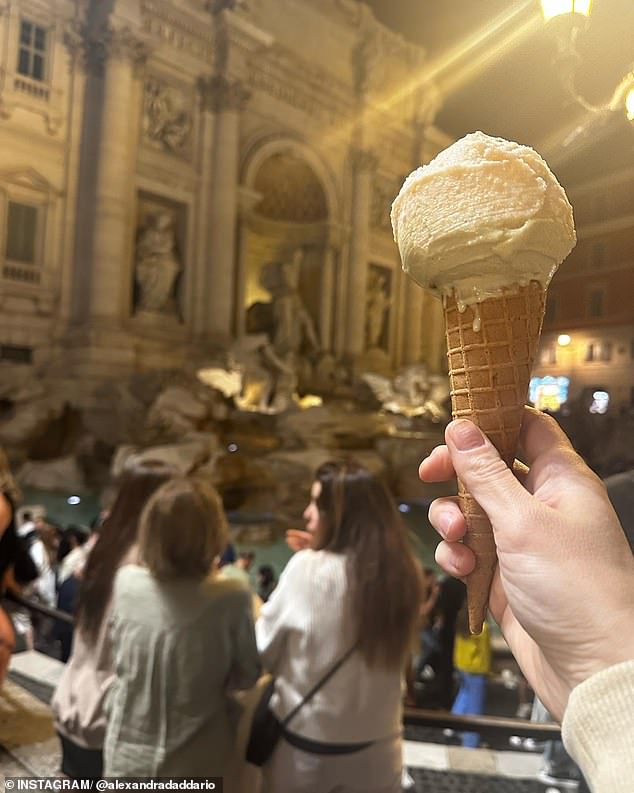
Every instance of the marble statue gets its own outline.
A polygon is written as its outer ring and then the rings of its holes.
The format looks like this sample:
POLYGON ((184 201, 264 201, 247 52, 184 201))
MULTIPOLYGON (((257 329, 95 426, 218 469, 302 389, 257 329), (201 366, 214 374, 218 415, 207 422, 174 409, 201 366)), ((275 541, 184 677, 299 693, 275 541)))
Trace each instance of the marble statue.
POLYGON ((164 212, 157 212, 148 216, 145 226, 139 234, 135 257, 135 278, 138 290, 137 310, 164 313, 174 313, 174 286, 176 278, 181 269, 181 265, 175 253, 175 233, 171 214, 164 212))
POLYGON ((246 335, 236 340, 230 351, 229 364, 233 370, 240 373, 241 385, 239 392, 233 395, 235 405, 242 410, 270 414, 283 412, 294 404, 294 396, 297 389, 297 378, 292 362, 277 355, 266 333, 259 333, 246 335))
POLYGON ((391 304, 391 300, 387 292, 387 285, 385 276, 379 272, 375 271, 371 271, 369 275, 368 289, 366 299, 366 348, 370 349, 378 347, 383 330, 387 310, 391 304))
POLYGON ((164 148, 174 153, 182 153, 188 143, 191 131, 191 116, 180 105, 178 94, 156 78, 150 78, 145 85, 143 124, 144 135, 151 140, 157 142, 164 148))
POLYGON ((409 418, 418 417, 426 418, 434 422, 447 421, 448 415, 445 405, 449 396, 449 384, 446 376, 428 374, 425 364, 417 363, 405 367, 399 371, 394 379, 367 372, 360 377, 370 388, 385 411, 405 416, 409 418))
POLYGON ((313 321, 304 304, 299 291, 299 275, 304 253, 303 248, 297 248, 289 260, 271 264, 266 267, 263 283, 272 295, 272 305, 274 326, 272 344, 276 354, 288 362, 289 354, 294 357, 299 355, 305 350, 311 353, 318 353, 321 347, 313 321))

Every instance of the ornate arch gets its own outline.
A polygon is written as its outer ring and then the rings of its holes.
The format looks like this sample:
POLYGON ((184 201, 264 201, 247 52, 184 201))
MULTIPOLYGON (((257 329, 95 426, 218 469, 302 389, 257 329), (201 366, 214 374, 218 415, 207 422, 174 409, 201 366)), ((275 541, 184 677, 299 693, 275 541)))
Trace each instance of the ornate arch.
POLYGON ((323 219, 331 222, 339 216, 340 203, 337 193, 335 180, 328 167, 310 146, 296 139, 286 136, 275 135, 259 139, 251 144, 244 159, 242 170, 242 185, 249 189, 257 190, 256 181, 261 170, 268 160, 274 157, 286 154, 296 158, 307 166, 317 179, 322 190, 326 201, 327 217, 323 219))

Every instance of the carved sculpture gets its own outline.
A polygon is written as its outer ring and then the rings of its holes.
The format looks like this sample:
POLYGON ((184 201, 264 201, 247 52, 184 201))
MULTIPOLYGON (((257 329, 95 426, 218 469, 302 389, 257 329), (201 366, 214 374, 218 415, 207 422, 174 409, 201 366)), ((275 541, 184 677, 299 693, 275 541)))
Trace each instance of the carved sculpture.
POLYGON ((445 405, 449 395, 449 385, 446 376, 428 374, 425 364, 413 364, 402 369, 393 380, 374 373, 365 373, 360 377, 371 389, 375 396, 382 404, 384 410, 411 418, 420 416, 436 422, 447 420, 448 415, 445 405))
POLYGON ((366 347, 369 349, 377 347, 380 341, 384 326, 387 311, 391 304, 391 299, 388 294, 387 290, 386 277, 377 271, 370 271, 366 301, 366 347))
POLYGON ((246 335, 235 342, 231 349, 229 362, 232 369, 240 373, 241 385, 239 393, 233 395, 236 406, 242 410, 271 414, 283 412, 292 404, 297 385, 297 378, 293 366, 286 360, 278 356, 273 348, 267 335, 262 333, 246 335))
POLYGON ((175 313, 174 296, 174 286, 176 278, 181 269, 181 265, 175 254, 175 235, 172 216, 165 211, 149 215, 145 226, 139 235, 136 249, 135 266, 135 278, 138 289, 137 309, 147 311, 165 313, 175 313))
POLYGON ((161 81, 155 78, 149 78, 145 85, 143 124, 143 131, 146 138, 158 143, 165 149, 177 154, 182 154, 189 141, 191 130, 191 115, 182 108, 182 101, 179 102, 175 91, 161 81))
POLYGON ((289 260, 270 264, 265 268, 263 276, 263 285, 271 292, 273 299, 272 303, 274 326, 272 342, 276 354, 284 359, 289 355, 298 356, 306 347, 310 353, 319 353, 320 345, 313 321, 306 308, 298 291, 300 267, 304 256, 303 248, 297 248, 289 260))
POLYGON ((266 322, 253 322, 253 331, 237 342, 233 349, 233 354, 243 374, 243 385, 241 394, 236 400, 236 404, 242 409, 266 413, 280 413, 294 404, 300 375, 306 368, 312 368, 305 358, 306 354, 317 354, 320 350, 320 344, 313 321, 306 308, 299 293, 299 273, 304 253, 299 247, 288 260, 271 262, 263 267, 260 284, 271 294, 272 299, 270 303, 256 305, 260 319, 265 318, 266 322))

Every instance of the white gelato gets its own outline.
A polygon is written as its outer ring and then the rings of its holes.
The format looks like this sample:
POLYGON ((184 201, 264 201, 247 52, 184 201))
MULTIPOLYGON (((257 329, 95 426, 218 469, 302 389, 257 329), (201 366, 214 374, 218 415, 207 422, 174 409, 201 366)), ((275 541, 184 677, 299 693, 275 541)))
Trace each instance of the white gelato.
POLYGON ((571 206, 564 191, 542 158, 531 148, 475 131, 454 143, 428 164, 417 169, 406 179, 392 206, 391 217, 395 240, 399 247, 404 269, 416 282, 440 296, 455 291, 457 300, 465 305, 497 295, 501 289, 537 280, 546 288, 556 269, 574 247, 576 240, 571 206))

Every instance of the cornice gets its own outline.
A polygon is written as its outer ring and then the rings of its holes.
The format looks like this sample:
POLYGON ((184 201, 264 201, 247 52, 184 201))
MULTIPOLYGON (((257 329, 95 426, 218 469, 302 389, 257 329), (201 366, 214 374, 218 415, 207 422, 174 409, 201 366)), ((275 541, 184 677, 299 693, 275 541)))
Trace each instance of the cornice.
POLYGON ((208 24, 202 23, 200 19, 180 9, 176 9, 173 3, 162 0, 142 0, 142 9, 143 31, 153 38, 172 48, 186 52, 193 57, 210 63, 214 53, 214 38, 211 17, 208 24))
POLYGON ((251 88, 264 92, 312 116, 323 117, 330 123, 345 123, 352 113, 351 92, 346 84, 321 68, 305 61, 290 50, 278 44, 274 44, 271 48, 263 52, 259 59, 249 61, 247 69, 247 82, 251 88))

